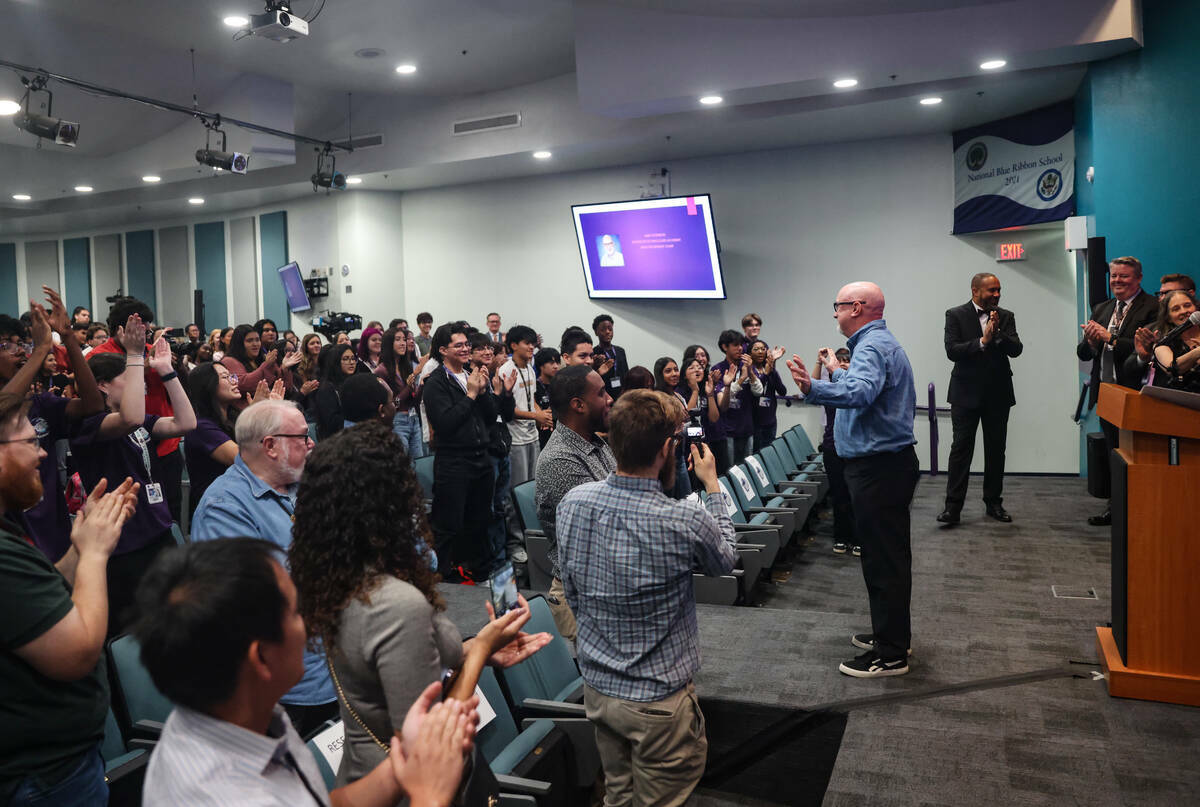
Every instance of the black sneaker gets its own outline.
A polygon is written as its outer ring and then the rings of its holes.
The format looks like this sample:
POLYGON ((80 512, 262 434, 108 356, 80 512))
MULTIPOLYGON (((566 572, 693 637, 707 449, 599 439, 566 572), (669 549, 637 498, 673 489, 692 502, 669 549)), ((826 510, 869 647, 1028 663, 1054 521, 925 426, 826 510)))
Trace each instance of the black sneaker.
MULTIPOLYGON (((865 633, 856 634, 851 637, 851 642, 854 647, 865 650, 874 650, 874 641, 873 634, 865 633)), ((907 651, 908 656, 912 656, 912 650, 910 646, 907 651)))
POLYGON ((871 678, 897 676, 909 673, 908 659, 885 660, 879 657, 874 650, 869 650, 850 660, 839 664, 839 671, 852 677, 865 678, 871 678))
POLYGON ((839 554, 846 554, 849 548, 848 544, 841 542, 834 542, 832 548, 834 553, 839 554))
POLYGON ((853 556, 857 557, 861 557, 861 546, 857 545, 854 545, 851 551, 853 556))

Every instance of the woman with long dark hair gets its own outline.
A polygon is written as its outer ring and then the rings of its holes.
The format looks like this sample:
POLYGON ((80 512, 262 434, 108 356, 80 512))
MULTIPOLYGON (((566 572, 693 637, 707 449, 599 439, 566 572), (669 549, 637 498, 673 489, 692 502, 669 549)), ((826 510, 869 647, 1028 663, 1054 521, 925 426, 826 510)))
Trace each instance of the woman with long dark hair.
POLYGON ((421 429, 414 389, 417 371, 413 366, 408 350, 409 334, 402 328, 392 327, 383 334, 379 366, 375 368, 374 373, 385 381, 392 393, 396 410, 393 420, 393 428, 411 458, 416 460, 424 455, 424 446, 421 437, 421 429))
POLYGON ((193 511, 210 484, 232 464, 237 455, 237 445, 234 439, 234 425, 242 398, 238 388, 236 376, 220 363, 206 363, 197 366, 187 377, 187 392, 197 419, 196 428, 188 434, 184 443, 189 479, 190 505, 193 511))
POLYGON ((343 429, 344 419, 341 404, 340 390, 343 383, 350 376, 360 372, 369 372, 358 359, 353 348, 349 345, 338 344, 333 346, 325 355, 320 385, 316 390, 315 411, 318 439, 324 439, 343 429))
MULTIPOLYGON (((1200 392, 1200 326, 1193 325, 1182 332, 1169 344, 1160 345, 1154 348, 1155 370, 1154 384, 1191 392, 1200 392)), ((1161 337, 1186 322, 1197 309, 1195 301, 1186 291, 1168 292, 1159 305, 1159 314, 1154 328, 1161 337)))
POLYGON ((284 353, 282 349, 273 349, 263 354, 261 338, 257 330, 250 325, 242 324, 234 329, 228 350, 222 362, 230 372, 237 376, 239 391, 244 394, 254 394, 259 381, 265 381, 269 387, 274 385, 275 381, 282 378, 287 389, 293 389, 292 368, 299 364, 301 356, 297 353, 284 353))
POLYGON ((402 725, 407 712, 425 688, 448 670, 447 698, 469 699, 485 663, 505 667, 521 662, 550 641, 549 634, 528 635, 520 631, 530 614, 523 597, 516 608, 496 620, 488 602, 489 621, 472 640, 463 641, 437 591, 432 538, 415 473, 398 437, 383 422, 360 423, 319 443, 308 458, 297 494, 289 567, 299 594, 298 608, 311 638, 320 639, 327 655, 345 726, 345 743, 337 780, 340 786, 365 776, 388 755, 387 742, 402 725))
POLYGON ((772 350, 764 340, 756 339, 750 342, 749 353, 751 360, 751 372, 760 382, 762 391, 760 395, 755 396, 752 410, 753 432, 753 452, 759 452, 775 439, 777 431, 777 416, 778 396, 787 396, 787 390, 775 366, 777 360, 784 355, 784 347, 778 346, 772 350))
MULTIPOLYGON (((690 416, 692 407, 696 402, 696 394, 694 391, 690 400, 680 392, 680 374, 678 365, 672 357, 660 357, 655 363, 653 372, 655 381, 654 389, 675 397, 690 416)), ((676 483, 674 491, 664 491, 678 500, 685 498, 692 492, 687 466, 688 440, 680 440, 676 446, 676 483)), ((693 361, 694 374, 699 375, 699 364, 693 361)), ((684 429, 693 424, 690 418, 684 423, 684 429)))
POLYGON ((693 361, 699 364, 703 379, 702 385, 698 387, 697 405, 699 412, 698 422, 705 430, 705 442, 711 434, 716 434, 720 413, 713 393, 719 373, 710 370, 710 359, 707 349, 700 345, 691 345, 685 349, 681 366, 684 380, 689 379, 689 369, 693 361))

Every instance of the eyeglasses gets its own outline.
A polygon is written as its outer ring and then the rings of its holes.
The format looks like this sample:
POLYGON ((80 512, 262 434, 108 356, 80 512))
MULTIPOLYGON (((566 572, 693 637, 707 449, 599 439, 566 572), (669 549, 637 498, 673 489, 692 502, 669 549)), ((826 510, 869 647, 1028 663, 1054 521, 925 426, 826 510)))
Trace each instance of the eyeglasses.
POLYGON ((0 351, 14 355, 20 355, 26 351, 23 344, 12 342, 5 342, 0 345, 0 351))
POLYGON ((303 439, 307 441, 312 439, 306 431, 305 433, 275 433, 267 435, 267 437, 288 438, 303 439))
POLYGON ((23 443, 34 447, 38 447, 40 443, 40 439, 37 435, 32 437, 18 438, 0 440, 0 444, 16 444, 23 443))
POLYGON ((238 375, 234 373, 229 373, 225 376, 231 384, 236 386, 238 382, 238 375))
POLYGON ((848 301, 833 301, 833 309, 835 313, 837 313, 839 306, 848 305, 852 305, 856 303, 861 304, 865 304, 865 301, 861 300, 852 300, 848 301))

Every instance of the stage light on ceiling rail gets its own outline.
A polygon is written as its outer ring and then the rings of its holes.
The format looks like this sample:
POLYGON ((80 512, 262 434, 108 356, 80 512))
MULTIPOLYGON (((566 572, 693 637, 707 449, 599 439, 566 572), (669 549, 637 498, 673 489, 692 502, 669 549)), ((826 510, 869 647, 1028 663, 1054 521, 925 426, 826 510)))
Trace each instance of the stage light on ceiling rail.
POLYGON ((248 156, 242 153, 218 151, 209 149, 201 149, 196 151, 196 161, 202 164, 220 170, 230 171, 234 173, 245 174, 248 169, 248 156))
POLYGON ((77 123, 23 110, 17 112, 14 122, 17 127, 37 137, 52 140, 57 144, 70 147, 75 147, 78 141, 80 125, 77 123))

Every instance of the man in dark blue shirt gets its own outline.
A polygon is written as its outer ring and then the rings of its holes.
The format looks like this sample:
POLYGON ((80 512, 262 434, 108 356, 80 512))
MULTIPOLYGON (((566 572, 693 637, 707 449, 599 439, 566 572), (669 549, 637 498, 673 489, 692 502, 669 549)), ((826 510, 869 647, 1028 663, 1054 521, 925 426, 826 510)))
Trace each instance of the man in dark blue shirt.
POLYGON ((840 289, 833 305, 840 332, 847 337, 852 359, 848 370, 841 367, 833 350, 824 347, 819 353, 831 380, 813 380, 797 354, 787 364, 803 396, 810 403, 840 408, 834 430, 837 452, 845 461, 844 473, 855 514, 856 534, 862 549, 862 567, 871 607, 872 633, 852 636, 852 643, 866 652, 840 665, 840 671, 851 676, 869 678, 907 674, 910 642, 911 550, 909 511, 919 476, 919 466, 914 448, 915 389, 910 361, 883 321, 884 297, 878 285, 868 282, 855 282, 840 289))

